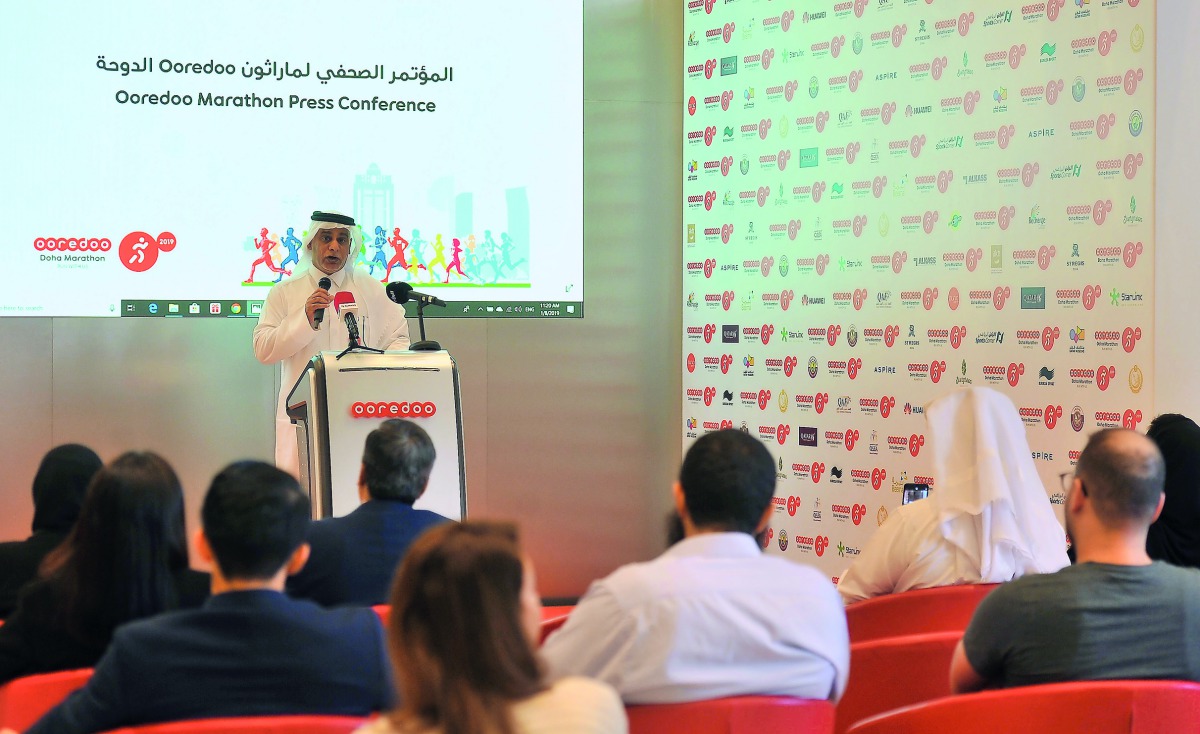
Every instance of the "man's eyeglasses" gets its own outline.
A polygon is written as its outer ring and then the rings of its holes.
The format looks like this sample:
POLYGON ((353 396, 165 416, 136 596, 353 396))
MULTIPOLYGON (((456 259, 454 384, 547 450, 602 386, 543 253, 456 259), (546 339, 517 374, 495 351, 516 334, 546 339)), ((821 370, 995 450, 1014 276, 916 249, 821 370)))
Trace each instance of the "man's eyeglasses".
MULTIPOLYGON (((1076 477, 1076 473, 1068 471, 1059 474, 1060 482, 1062 488, 1065 494, 1069 491, 1073 482, 1076 477)), ((1085 497, 1089 495, 1086 488, 1081 479, 1080 486, 1080 490, 1085 497)))

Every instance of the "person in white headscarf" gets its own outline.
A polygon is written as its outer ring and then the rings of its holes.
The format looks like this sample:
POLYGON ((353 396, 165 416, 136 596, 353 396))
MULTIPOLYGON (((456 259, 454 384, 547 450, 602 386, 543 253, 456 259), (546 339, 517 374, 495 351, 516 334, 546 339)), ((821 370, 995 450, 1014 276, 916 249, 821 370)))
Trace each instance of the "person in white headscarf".
POLYGON ((347 325, 329 311, 337 291, 350 291, 355 297, 364 345, 380 349, 401 350, 409 347, 409 329, 403 308, 389 300, 381 283, 365 271, 354 266, 355 257, 361 250, 361 233, 353 218, 338 212, 315 211, 304 239, 304 246, 311 256, 302 259, 293 275, 274 286, 269 292, 253 336, 254 355, 263 364, 284 363, 277 402, 275 459, 277 467, 296 474, 298 469, 296 432, 285 412, 285 399, 311 358, 322 350, 342 350, 350 343, 347 325))
POLYGON ((875 596, 920 588, 964 584, 1004 582, 1028 573, 1050 573, 1068 565, 1065 536, 1032 460, 1024 426, 1012 402, 1005 395, 987 388, 966 388, 938 398, 924 408, 930 431, 935 486, 926 498, 901 507, 890 515, 837 583, 846 604, 875 596))

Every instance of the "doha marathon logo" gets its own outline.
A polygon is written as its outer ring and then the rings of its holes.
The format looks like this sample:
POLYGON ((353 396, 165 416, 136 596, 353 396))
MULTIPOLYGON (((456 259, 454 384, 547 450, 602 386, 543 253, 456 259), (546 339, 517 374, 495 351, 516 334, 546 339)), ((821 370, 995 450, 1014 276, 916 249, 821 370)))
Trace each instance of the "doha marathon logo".
MULTIPOLYGON (((87 253, 108 253, 112 248, 112 241, 106 237, 38 237, 33 241, 34 249, 42 253, 42 261, 80 261, 103 262, 106 257, 87 253)), ((176 246, 176 237, 171 232, 162 232, 156 237, 141 231, 134 231, 124 236, 118 247, 118 256, 122 264, 129 270, 135 272, 145 272, 156 264, 160 252, 171 252, 176 246)))
POLYGON ((146 272, 155 265, 159 256, 160 252, 170 252, 176 247, 176 238, 171 232, 162 232, 156 238, 145 232, 135 231, 125 236, 120 243, 118 250, 118 255, 121 262, 126 268, 134 272, 146 272))

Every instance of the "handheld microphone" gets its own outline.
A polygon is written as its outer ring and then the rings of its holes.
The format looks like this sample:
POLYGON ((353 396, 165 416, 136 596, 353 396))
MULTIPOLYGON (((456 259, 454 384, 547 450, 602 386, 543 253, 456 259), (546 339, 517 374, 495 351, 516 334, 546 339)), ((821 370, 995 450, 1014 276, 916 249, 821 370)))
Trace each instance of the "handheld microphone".
MULTIPOLYGON (((318 329, 321 325, 324 317, 325 309, 318 309, 314 315, 314 321, 318 329)), ((322 289, 327 290, 332 286, 331 280, 327 277, 322 277, 318 282, 318 286, 322 289)))
POLYGON ((355 314, 358 309, 354 295, 349 291, 341 291, 334 295, 334 303, 335 313, 343 318, 346 324, 349 335, 351 341, 356 344, 360 342, 360 337, 355 314))
POLYGON ((386 293, 390 300, 398 304, 402 304, 410 301, 415 301, 421 304, 445 307, 446 303, 435 296, 424 294, 414 291, 411 285, 405 282, 394 282, 387 285, 385 289, 386 293))

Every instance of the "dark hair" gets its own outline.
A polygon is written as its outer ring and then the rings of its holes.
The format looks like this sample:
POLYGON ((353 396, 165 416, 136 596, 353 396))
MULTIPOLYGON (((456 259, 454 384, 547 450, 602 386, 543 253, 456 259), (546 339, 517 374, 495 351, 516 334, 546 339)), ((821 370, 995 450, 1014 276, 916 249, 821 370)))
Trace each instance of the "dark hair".
POLYGON ((776 478, 774 465, 770 452, 759 440, 739 430, 727 429, 703 435, 690 448, 684 458, 679 476, 688 513, 696 527, 711 530, 737 531, 753 535, 774 494, 776 478))
POLYGON ((413 422, 401 419, 391 419, 385 421, 367 436, 362 461, 364 473, 364 482, 372 499, 396 500, 412 505, 425 491, 436 455, 432 440, 422 428, 413 422))
POLYGON ((89 483, 103 465, 98 455, 90 448, 77 444, 67 444, 53 448, 43 457, 33 481, 32 492, 35 511, 32 524, 32 531, 66 533, 71 529, 78 518, 89 483))
POLYGON ((1121 428, 1101 430, 1091 436, 1078 458, 1076 474, 1083 482, 1100 521, 1107 526, 1116 527, 1135 522, 1148 522, 1153 515, 1163 490, 1165 469, 1161 453, 1151 440, 1132 430, 1121 428))
POLYGON ((398 730, 436 728, 445 734, 472 734, 476 732, 513 733, 509 705, 544 690, 541 667, 521 621, 520 599, 524 570, 516 526, 508 523, 472 521, 442 524, 424 533, 407 551, 396 576, 390 597, 389 646, 402 706, 390 716, 398 730))
POLYGON ((1152 420, 1146 432, 1159 448, 1165 462, 1164 503, 1160 517, 1150 527, 1147 538, 1147 551, 1151 558, 1164 560, 1179 566, 1200 566, 1200 426, 1185 416, 1173 413, 1160 415, 1152 420))
POLYGON ((215 476, 203 503, 201 514, 203 531, 222 575, 228 579, 265 580, 275 575, 304 541, 310 521, 310 503, 293 476, 271 465, 257 461, 241 461, 230 465, 215 476))
POLYGON ((61 613, 69 632, 90 643, 105 643, 119 624, 174 608, 177 602, 174 574, 188 566, 182 489, 176 474, 163 458, 151 452, 127 452, 99 470, 90 483, 76 524, 62 544, 46 558, 42 568, 44 577, 61 588, 65 596, 61 613))

